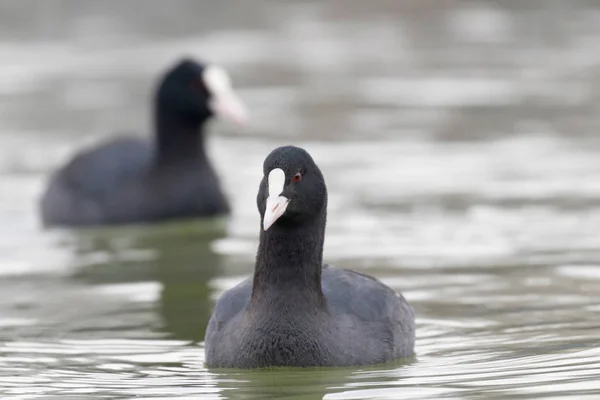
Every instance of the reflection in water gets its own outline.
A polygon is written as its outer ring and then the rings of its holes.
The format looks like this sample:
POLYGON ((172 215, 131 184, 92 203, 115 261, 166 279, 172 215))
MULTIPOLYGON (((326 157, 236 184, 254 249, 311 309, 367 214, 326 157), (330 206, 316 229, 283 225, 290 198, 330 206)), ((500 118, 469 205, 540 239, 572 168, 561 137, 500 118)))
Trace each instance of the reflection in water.
POLYGON ((88 284, 97 285, 157 282, 161 287, 158 302, 158 311, 162 317, 162 323, 156 328, 173 338, 198 342, 203 340, 212 309, 209 282, 221 272, 221 257, 213 252, 210 247, 212 241, 225 235, 222 218, 213 220, 132 228, 94 230, 84 231, 76 237, 76 251, 80 257, 74 261, 78 266, 73 277, 88 284))
POLYGON ((213 371, 215 381, 225 397, 231 400, 272 399, 320 399, 333 389, 342 387, 350 380, 353 370, 344 368, 316 369, 302 369, 278 368, 255 371, 237 371, 233 370, 227 371, 213 371))
MULTIPOLYGON (((271 368, 260 370, 237 370, 221 369, 209 370, 225 398, 232 400, 269 399, 316 399, 327 398, 345 390, 349 387, 366 385, 372 374, 379 376, 378 387, 382 390, 393 390, 398 381, 402 379, 405 368, 416 360, 410 359, 403 359, 380 365, 357 368, 271 368)), ((330 397, 332 398, 346 398, 346 397, 330 397)), ((405 393, 411 391, 404 389, 405 393)))

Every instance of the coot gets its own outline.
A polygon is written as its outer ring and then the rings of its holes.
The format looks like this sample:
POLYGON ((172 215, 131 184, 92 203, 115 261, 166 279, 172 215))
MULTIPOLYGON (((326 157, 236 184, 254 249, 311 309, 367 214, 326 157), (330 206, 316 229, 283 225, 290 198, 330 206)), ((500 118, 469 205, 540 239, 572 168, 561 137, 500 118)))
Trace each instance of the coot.
POLYGON ((244 124, 246 117, 245 108, 233 91, 227 73, 221 68, 185 58, 166 72, 157 89, 154 101, 154 141, 129 137, 113 139, 93 149, 81 152, 52 176, 40 203, 42 223, 46 226, 82 226, 127 224, 218 215, 229 212, 229 205, 220 187, 219 180, 207 157, 204 142, 203 124, 214 115, 225 117, 244 124))
POLYGON ((286 146, 275 149, 266 159, 263 166, 264 176, 260 184, 257 200, 262 226, 253 277, 246 280, 222 295, 217 303, 207 329, 205 345, 207 367, 254 368, 277 366, 343 366, 373 364, 413 355, 415 336, 414 312, 404 297, 374 278, 357 272, 323 265, 322 259, 326 218, 327 192, 323 175, 309 154, 300 147, 286 146))

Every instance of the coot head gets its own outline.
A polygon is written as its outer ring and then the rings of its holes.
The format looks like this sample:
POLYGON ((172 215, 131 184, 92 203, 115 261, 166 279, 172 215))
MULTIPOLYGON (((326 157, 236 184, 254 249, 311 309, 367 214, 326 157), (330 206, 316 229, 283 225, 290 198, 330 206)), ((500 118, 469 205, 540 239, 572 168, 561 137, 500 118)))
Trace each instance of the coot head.
POLYGON ((158 106, 186 121, 200 123, 214 115, 226 118, 243 125, 247 118, 245 108, 233 90, 229 76, 225 70, 215 65, 207 65, 191 59, 187 58, 182 60, 168 70, 159 86, 157 96, 158 106))
POLYGON ((327 203, 327 192, 324 177, 312 158, 305 150, 292 146, 284 146, 275 149, 266 158, 263 165, 263 178, 260 184, 257 200, 257 204, 263 223, 263 229, 266 231, 274 225, 285 227, 291 227, 310 223, 325 215, 327 203))

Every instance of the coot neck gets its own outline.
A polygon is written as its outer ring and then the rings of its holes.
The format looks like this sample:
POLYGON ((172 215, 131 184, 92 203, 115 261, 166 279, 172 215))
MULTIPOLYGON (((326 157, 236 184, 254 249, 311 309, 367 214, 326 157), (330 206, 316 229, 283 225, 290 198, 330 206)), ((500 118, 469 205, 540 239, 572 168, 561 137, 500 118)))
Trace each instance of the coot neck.
POLYGON ((186 119, 181 117, 166 109, 159 104, 155 111, 156 161, 157 165, 167 165, 194 162, 206 163, 206 158, 204 147, 204 138, 203 129, 205 120, 186 119))
POLYGON ((293 301, 295 306, 310 305, 325 306, 321 283, 322 262, 326 215, 324 211, 316 220, 299 225, 278 221, 266 231, 260 229, 260 241, 256 259, 251 304, 266 300, 275 303, 293 301))

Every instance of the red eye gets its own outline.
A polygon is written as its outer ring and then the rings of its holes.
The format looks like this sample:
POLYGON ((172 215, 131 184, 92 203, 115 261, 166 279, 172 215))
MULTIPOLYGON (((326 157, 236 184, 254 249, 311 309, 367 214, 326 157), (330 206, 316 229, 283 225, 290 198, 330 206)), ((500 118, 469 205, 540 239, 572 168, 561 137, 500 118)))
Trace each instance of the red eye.
POLYGON ((293 181, 297 183, 301 181, 302 179, 302 174, 298 173, 296 173, 293 178, 293 181))
POLYGON ((202 78, 195 78, 191 83, 191 88, 194 90, 199 91, 203 91, 205 90, 205 86, 203 81, 202 78))

